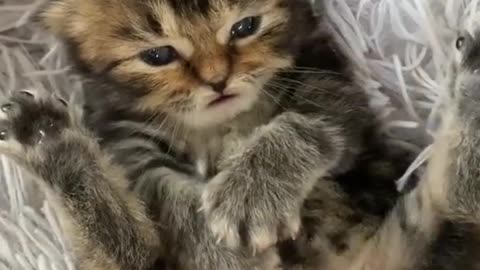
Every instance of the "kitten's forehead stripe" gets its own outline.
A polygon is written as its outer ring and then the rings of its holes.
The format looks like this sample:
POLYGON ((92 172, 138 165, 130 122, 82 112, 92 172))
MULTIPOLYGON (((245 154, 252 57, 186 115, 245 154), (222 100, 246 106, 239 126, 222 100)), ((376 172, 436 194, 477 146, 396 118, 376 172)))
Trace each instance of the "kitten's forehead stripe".
POLYGON ((173 10, 182 17, 186 17, 187 18, 193 14, 208 16, 214 10, 223 8, 227 6, 237 6, 241 8, 245 8, 253 3, 263 2, 265 0, 166 0, 173 10))
POLYGON ((146 15, 145 17, 150 30, 157 34, 162 35, 163 33, 163 28, 159 21, 159 17, 158 19, 151 10, 149 10, 146 15))
POLYGON ((210 11, 211 5, 211 0, 168 0, 168 3, 177 14, 181 14, 187 16, 193 12, 205 15, 210 11))

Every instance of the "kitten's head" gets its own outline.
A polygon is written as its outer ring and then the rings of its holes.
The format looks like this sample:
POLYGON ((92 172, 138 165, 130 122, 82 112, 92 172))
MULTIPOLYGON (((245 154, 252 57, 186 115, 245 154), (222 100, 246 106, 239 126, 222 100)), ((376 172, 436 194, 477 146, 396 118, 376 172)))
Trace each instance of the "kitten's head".
MULTIPOLYGON (((450 97, 460 97, 470 91, 477 92, 480 84, 480 31, 462 31, 451 47, 453 53, 450 54, 451 59, 448 63, 446 74, 450 75, 446 77, 447 86, 446 87, 450 97)), ((471 95, 472 93, 467 94, 471 95)))
POLYGON ((119 84, 137 99, 132 101, 132 107, 143 110, 165 112, 188 124, 203 127, 222 123, 251 108, 258 99, 265 84, 275 73, 292 66, 305 36, 314 31, 316 23, 308 0, 51 0, 41 15, 46 26, 70 46, 79 65, 92 74, 105 76, 119 84))

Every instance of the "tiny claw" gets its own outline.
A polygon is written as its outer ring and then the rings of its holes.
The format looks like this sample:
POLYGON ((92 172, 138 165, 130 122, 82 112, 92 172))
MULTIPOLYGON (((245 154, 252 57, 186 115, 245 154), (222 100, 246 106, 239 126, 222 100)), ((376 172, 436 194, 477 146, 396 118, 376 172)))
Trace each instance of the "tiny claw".
POLYGON ((43 143, 43 139, 44 139, 46 134, 43 130, 39 130, 38 133, 40 134, 40 138, 38 140, 38 144, 42 144, 43 143))
POLYGON ((276 235, 272 234, 269 230, 265 229, 261 229, 251 234, 251 243, 252 249, 256 252, 262 252, 268 248, 276 243, 277 243, 278 239, 276 235))
POLYGON ((61 103, 65 106, 68 106, 68 104, 66 100, 61 97, 57 94, 54 94, 54 97, 61 103))
POLYGON ((1 106, 1 110, 6 113, 11 110, 11 109, 13 105, 9 103, 8 103, 6 104, 5 104, 1 106))
POLYGON ((257 254, 257 248, 256 247, 252 247, 252 256, 254 256, 254 258, 257 254))
POLYGON ((59 98, 58 99, 64 106, 68 106, 68 105, 67 101, 63 100, 65 99, 59 98))
POLYGON ((25 90, 21 90, 23 91, 20 91, 20 93, 28 97, 34 98, 33 97, 35 96, 30 92, 25 90))
POLYGON ((2 130, 1 132, 0 130, 0 140, 4 141, 8 139, 8 132, 6 130, 2 130))
POLYGON ((55 127, 54 126, 54 124, 50 119, 47 124, 49 128, 55 127))
POLYGON ((291 230, 291 238, 292 240, 296 240, 299 234, 301 227, 301 223, 299 220, 297 223, 293 223, 295 224, 291 230))

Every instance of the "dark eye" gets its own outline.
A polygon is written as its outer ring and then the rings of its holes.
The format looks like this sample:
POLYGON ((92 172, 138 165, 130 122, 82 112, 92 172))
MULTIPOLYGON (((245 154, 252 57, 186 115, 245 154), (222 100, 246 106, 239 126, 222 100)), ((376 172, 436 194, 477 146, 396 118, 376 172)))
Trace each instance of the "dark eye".
POLYGON ((456 41, 456 48, 459 50, 463 48, 465 41, 465 37, 459 37, 456 41))
POLYGON ((249 17, 245 18, 238 22, 233 25, 231 29, 231 38, 234 39, 239 39, 247 37, 252 35, 255 34, 259 27, 261 22, 261 17, 256 16, 258 17, 249 17))
POLYGON ((154 66, 161 66, 166 65, 176 60, 178 56, 177 52, 176 51, 173 47, 169 46, 167 46, 163 47, 155 48, 144 51, 140 54, 140 58, 146 63, 149 65, 154 66))

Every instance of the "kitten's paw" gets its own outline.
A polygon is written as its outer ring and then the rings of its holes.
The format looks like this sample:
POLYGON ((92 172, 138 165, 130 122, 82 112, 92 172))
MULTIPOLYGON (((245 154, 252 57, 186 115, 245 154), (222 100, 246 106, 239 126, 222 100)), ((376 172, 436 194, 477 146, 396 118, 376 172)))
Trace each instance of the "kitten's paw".
POLYGON ((0 103, 0 151, 12 157, 21 162, 40 157, 44 152, 53 142, 57 142, 63 131, 70 126, 70 118, 68 113, 66 101, 52 95, 46 94, 31 90, 27 91, 25 90, 13 93, 10 97, 0 103))
POLYGON ((280 240, 296 238, 301 226, 300 215, 301 204, 297 197, 275 184, 259 183, 242 175, 236 174, 226 171, 216 176, 206 187, 202 195, 202 210, 205 212, 210 229, 216 238, 231 248, 236 249, 244 245, 250 246, 254 253, 261 252, 276 244, 280 240))

